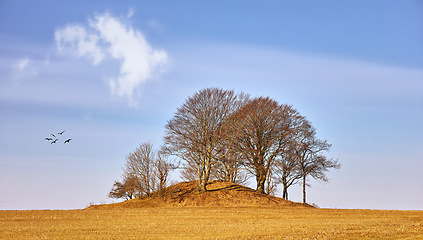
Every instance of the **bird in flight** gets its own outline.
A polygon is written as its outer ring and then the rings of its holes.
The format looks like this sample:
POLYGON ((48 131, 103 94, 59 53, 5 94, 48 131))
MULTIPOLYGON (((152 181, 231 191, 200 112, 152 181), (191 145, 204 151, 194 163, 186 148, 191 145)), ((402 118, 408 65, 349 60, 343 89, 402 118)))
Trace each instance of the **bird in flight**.
MULTIPOLYGON (((56 135, 52 133, 50 135, 54 138, 49 137, 45 137, 45 140, 49 141, 52 144, 57 143, 58 140, 63 141, 59 139, 65 132, 65 130, 64 130, 60 132, 57 132, 56 135), (57 135, 57 138, 56 136, 57 135)), ((73 139, 69 138, 64 141, 64 144, 68 143, 73 139)))

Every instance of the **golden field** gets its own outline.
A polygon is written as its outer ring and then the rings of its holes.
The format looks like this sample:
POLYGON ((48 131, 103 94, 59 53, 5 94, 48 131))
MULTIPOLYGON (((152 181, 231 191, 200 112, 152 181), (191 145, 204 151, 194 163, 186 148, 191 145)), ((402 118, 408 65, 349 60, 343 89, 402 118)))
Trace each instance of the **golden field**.
POLYGON ((168 187, 161 194, 155 193, 148 197, 137 198, 116 204, 94 205, 82 210, 44 210, 22 211, 0 211, 0 239, 423 239, 423 211, 344 210, 340 209, 321 209, 271 196, 258 193, 252 189, 236 184, 218 181, 211 181, 208 186, 208 192, 200 193, 196 190, 196 182, 185 182, 168 187))
POLYGON ((0 211, 0 239, 423 239, 423 211, 392 211, 370 210, 341 210, 335 209, 242 207, 179 207, 165 208, 143 208, 67 210, 5 211, 0 211))

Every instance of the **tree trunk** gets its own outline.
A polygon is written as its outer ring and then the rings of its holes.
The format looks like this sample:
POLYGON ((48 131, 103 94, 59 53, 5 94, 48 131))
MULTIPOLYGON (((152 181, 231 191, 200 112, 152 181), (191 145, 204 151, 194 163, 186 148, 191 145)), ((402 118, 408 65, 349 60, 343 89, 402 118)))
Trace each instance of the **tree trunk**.
POLYGON ((229 182, 235 183, 234 172, 232 169, 230 172, 229 178, 229 182))
POLYGON ((204 168, 200 165, 198 165, 197 168, 198 185, 198 190, 199 192, 203 192, 203 189, 205 189, 205 186, 203 182, 204 168))
POLYGON ((256 191, 263 194, 265 193, 265 189, 266 175, 262 173, 258 173, 256 177, 257 185, 257 189, 256 191))
POLYGON ((286 181, 283 181, 283 199, 288 200, 288 193, 287 188, 288 190, 287 185, 286 181))
POLYGON ((303 175, 303 203, 306 203, 306 176, 304 172, 303 175))
POLYGON ((202 172, 199 184, 199 191, 201 192, 205 192, 207 191, 206 186, 208 182, 210 176, 211 168, 211 164, 210 159, 207 159, 205 163, 205 166, 201 169, 203 169, 203 172, 202 172))
POLYGON ((207 183, 207 180, 206 182, 203 178, 200 182, 199 187, 199 191, 201 192, 205 192, 207 191, 206 187, 207 183))

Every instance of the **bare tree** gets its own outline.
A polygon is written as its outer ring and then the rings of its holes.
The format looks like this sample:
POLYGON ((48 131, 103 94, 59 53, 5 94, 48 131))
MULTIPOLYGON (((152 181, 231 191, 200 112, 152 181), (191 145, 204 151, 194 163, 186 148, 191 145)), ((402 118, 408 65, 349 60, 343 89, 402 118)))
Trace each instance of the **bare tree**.
POLYGON ((140 187, 139 184, 139 179, 135 176, 130 176, 127 178, 123 177, 123 182, 117 181, 115 181, 111 190, 108 196, 111 198, 123 198, 127 200, 132 198, 138 195, 140 187))
POLYGON ((326 172, 332 168, 339 169, 341 166, 337 160, 327 158, 323 153, 329 151, 331 144, 329 144, 327 140, 321 140, 316 137, 316 129, 309 124, 304 124, 302 131, 302 136, 298 139, 298 143, 295 149, 296 154, 298 158, 298 169, 302 180, 303 196, 303 203, 306 203, 306 193, 307 177, 310 176, 315 179, 327 182, 326 172))
POLYGON ((240 108, 234 116, 238 128, 241 132, 236 142, 238 152, 243 153, 244 163, 247 168, 256 178, 257 186, 257 191, 261 193, 265 193, 265 183, 270 171, 273 166, 275 158, 283 152, 290 141, 293 132, 292 123, 296 119, 304 118, 291 106, 287 105, 279 105, 276 101, 269 98, 260 97, 252 100, 247 104, 240 108))
POLYGON ((274 167, 274 172, 276 183, 282 184, 282 197, 288 201, 288 188, 293 185, 297 183, 300 178, 301 180, 301 175, 299 171, 298 160, 298 156, 296 150, 301 142, 303 138, 304 134, 304 130, 307 129, 310 124, 310 122, 303 117, 291 117, 290 120, 290 130, 291 128, 290 140, 286 146, 284 150, 276 159, 274 167))
POLYGON ((154 167, 155 169, 154 174, 156 178, 158 190, 160 194, 162 194, 164 189, 167 187, 168 177, 169 173, 176 168, 176 166, 170 163, 167 158, 169 156, 163 152, 158 152, 156 158, 154 162, 154 167))
POLYGON ((182 166, 182 171, 180 172, 182 180, 187 181, 194 181, 198 180, 197 170, 197 166, 195 162, 193 161, 189 162, 185 162, 182 166))
POLYGON ((212 166, 226 155, 232 143, 233 130, 229 121, 229 116, 236 110, 240 103, 240 96, 231 91, 214 88, 207 88, 196 93, 191 97, 189 97, 183 105, 178 108, 173 118, 167 122, 164 140, 167 151, 172 154, 177 156, 187 162, 187 166, 196 168, 197 178, 199 181, 199 191, 206 191, 207 180, 209 180, 212 166))
POLYGON ((243 166, 242 154, 236 152, 234 148, 229 149, 227 154, 217 162, 215 164, 213 167, 211 175, 212 175, 212 178, 229 182, 240 184, 244 184, 248 181, 249 177, 243 166))
POLYGON ((131 193, 126 192, 126 190, 124 184, 119 181, 115 181, 111 190, 109 193, 108 197, 111 198, 125 198, 126 200, 131 199, 133 197, 131 193))
POLYGON ((141 188, 142 193, 149 196, 151 192, 155 190, 155 186, 156 182, 154 178, 154 163, 156 155, 153 149, 152 143, 142 143, 135 151, 129 154, 126 158, 127 161, 125 166, 126 168, 125 174, 132 176, 137 176, 140 182, 141 188))
POLYGON ((277 178, 274 177, 274 172, 273 174, 274 168, 270 168, 272 169, 269 169, 266 179, 265 189, 265 193, 269 195, 275 196, 276 195, 277 187, 278 181, 277 183, 277 178))
POLYGON ((152 192, 157 190, 161 192, 165 189, 167 185, 168 177, 169 173, 177 167, 168 161, 168 157, 163 151, 157 152, 153 149, 153 143, 142 143, 135 151, 130 153, 126 158, 126 162, 123 175, 123 179, 128 179, 135 176, 138 181, 138 187, 139 195, 145 195, 149 196, 152 192))
POLYGON ((298 171, 298 162, 296 156, 290 149, 279 156, 275 163, 275 174, 276 182, 282 184, 282 198, 288 200, 288 188, 293 185, 297 183, 301 176, 298 171))

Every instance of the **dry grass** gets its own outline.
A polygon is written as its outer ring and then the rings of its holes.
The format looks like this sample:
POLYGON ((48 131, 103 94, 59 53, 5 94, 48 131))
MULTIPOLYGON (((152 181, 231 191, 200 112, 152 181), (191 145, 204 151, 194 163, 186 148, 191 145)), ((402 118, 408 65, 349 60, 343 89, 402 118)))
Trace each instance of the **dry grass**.
POLYGON ((423 239, 423 211, 386 211, 364 210, 345 210, 302 208, 290 208, 224 207, 182 207, 178 208, 134 208, 95 210, 37 211, 0 211, 0 239, 423 239))
POLYGON ((93 209, 105 209, 128 208, 159 207, 177 207, 200 206, 206 206, 211 207, 215 206, 220 207, 260 207, 264 206, 285 207, 294 207, 309 208, 310 206, 290 201, 264 194, 260 194, 250 188, 240 185, 232 183, 220 181, 210 181, 207 186, 208 192, 202 193, 200 194, 197 190, 197 182, 183 182, 166 188, 164 192, 160 194, 157 192, 153 193, 150 197, 137 198, 121 203, 101 205, 95 205, 89 208, 93 209))
POLYGON ((393 211, 359 210, 317 209, 304 205, 257 193, 250 189, 242 186, 221 182, 212 182, 208 188, 209 192, 201 194, 195 191, 195 183, 183 183, 167 188, 164 194, 160 195, 156 193, 150 198, 136 199, 117 204, 93 206, 84 210, 46 211, 0 211, 0 239, 423 239, 423 211, 393 211))

